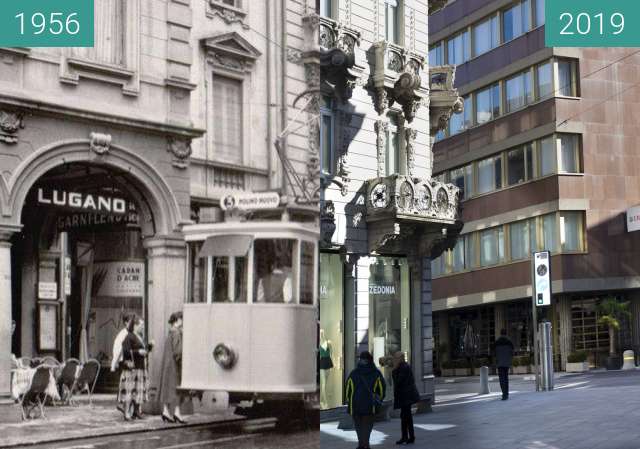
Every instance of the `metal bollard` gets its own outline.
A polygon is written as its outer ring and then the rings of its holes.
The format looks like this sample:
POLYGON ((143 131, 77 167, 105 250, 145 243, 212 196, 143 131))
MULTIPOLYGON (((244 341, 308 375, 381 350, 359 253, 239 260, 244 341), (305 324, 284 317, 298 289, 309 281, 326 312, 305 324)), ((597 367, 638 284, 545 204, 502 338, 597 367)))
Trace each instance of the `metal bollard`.
POLYGON ((479 394, 482 395, 488 394, 490 393, 489 386, 489 368, 485 366, 484 366, 480 368, 480 390, 479 394))
POLYGON ((623 353, 623 362, 622 370, 631 370, 635 369, 635 358, 634 351, 632 350, 625 350, 623 353))

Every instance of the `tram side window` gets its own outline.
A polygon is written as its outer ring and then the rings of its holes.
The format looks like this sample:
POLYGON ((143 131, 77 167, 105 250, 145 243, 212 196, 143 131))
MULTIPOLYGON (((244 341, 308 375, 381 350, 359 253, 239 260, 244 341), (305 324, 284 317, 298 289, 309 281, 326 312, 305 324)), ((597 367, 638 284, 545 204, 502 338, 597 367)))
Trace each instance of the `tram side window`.
POLYGON ((190 243, 190 256, 191 260, 190 263, 191 268, 190 271, 190 298, 187 300, 192 303, 207 303, 206 294, 206 269, 207 259, 198 257, 198 255, 202 246, 202 242, 190 243))
POLYGON ((315 251, 315 245, 309 242, 302 241, 301 244, 300 278, 300 304, 313 304, 315 285, 314 280, 315 269, 314 271, 315 251))
POLYGON ((290 303, 295 302, 294 289, 293 255, 296 241, 291 239, 257 239, 254 243, 254 302, 279 303, 290 303))
POLYGON ((212 257, 212 271, 211 276, 212 302, 246 302, 246 284, 247 262, 246 257, 230 257, 225 256, 221 257, 212 257))

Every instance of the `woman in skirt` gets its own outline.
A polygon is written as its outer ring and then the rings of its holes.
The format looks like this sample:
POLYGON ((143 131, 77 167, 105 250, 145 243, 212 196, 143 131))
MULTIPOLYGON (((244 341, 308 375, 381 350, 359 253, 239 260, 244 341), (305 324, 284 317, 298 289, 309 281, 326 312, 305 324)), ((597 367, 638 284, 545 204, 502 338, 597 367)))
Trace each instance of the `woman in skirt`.
POLYGON ((134 315, 128 326, 128 333, 122 345, 123 368, 120 380, 118 399, 119 403, 123 404, 124 414, 125 420, 128 421, 134 418, 142 419, 141 407, 143 402, 148 401, 148 379, 146 367, 146 356, 148 352, 142 337, 141 336, 143 322, 139 317, 134 315))

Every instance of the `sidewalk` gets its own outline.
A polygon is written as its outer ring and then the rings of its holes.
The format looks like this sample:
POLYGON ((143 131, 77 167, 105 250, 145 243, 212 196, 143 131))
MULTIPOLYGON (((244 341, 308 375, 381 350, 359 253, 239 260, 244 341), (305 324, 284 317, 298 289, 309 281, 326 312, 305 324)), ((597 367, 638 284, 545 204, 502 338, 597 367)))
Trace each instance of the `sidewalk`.
POLYGON ((112 395, 94 395, 93 406, 89 406, 88 400, 86 396, 81 397, 79 406, 49 406, 45 408, 46 419, 34 419, 16 422, 14 415, 19 416, 20 412, 19 405, 8 404, 0 405, 0 448, 11 447, 22 445, 28 445, 90 437, 123 434, 127 433, 149 431, 214 423, 228 422, 236 422, 239 426, 245 418, 224 410, 214 414, 198 413, 186 416, 187 424, 168 424, 163 422, 159 416, 146 416, 145 419, 125 422, 121 413, 115 409, 116 403, 112 395))
MULTIPOLYGON (((483 397, 478 395, 476 400, 435 405, 433 413, 415 416, 416 444, 408 447, 432 449, 640 449, 638 425, 640 421, 640 408, 637 404, 637 399, 640 395, 640 382, 634 384, 591 387, 580 383, 569 384, 574 386, 550 392, 524 392, 512 394, 508 401, 501 401, 498 393, 483 397)), ((326 449, 355 449, 357 445, 356 432, 338 430, 336 421, 321 424, 321 448, 326 449)), ((399 439, 400 420, 394 419, 388 422, 376 423, 371 442, 372 449, 396 449, 395 441, 399 439)))
MULTIPOLYGON (((445 377, 435 377, 435 384, 462 383, 479 383, 479 375, 474 376, 467 376, 445 377)), ((529 374, 509 375, 509 379, 514 382, 523 381, 535 381, 535 374, 529 374)), ((565 377, 582 375, 586 373, 574 373, 558 372, 553 375, 557 379, 565 377)), ((489 375, 489 381, 492 382, 499 380, 497 375, 489 375)), ((590 374, 595 372, 599 372, 599 370, 593 370, 588 372, 590 374)))

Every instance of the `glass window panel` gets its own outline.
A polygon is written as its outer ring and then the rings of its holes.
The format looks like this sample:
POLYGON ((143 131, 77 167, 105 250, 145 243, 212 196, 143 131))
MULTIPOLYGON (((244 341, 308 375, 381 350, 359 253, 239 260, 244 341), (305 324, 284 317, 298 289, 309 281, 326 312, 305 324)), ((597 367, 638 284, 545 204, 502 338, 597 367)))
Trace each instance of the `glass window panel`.
POLYGON ((529 220, 510 224, 510 236, 511 258, 513 260, 518 260, 527 258, 530 252, 529 220))
POLYGON ((430 49, 429 54, 429 64, 432 66, 439 66, 444 65, 444 57, 443 46, 440 42, 430 49))
POLYGON ((541 249, 553 252, 557 251, 557 240, 556 236, 557 232, 556 227, 556 214, 549 214, 542 217, 543 244, 545 245, 541 249))
POLYGON ((577 155, 578 141, 578 136, 571 134, 559 134, 558 136, 560 152, 560 163, 559 172, 574 173, 579 173, 579 167, 577 155))
POLYGON ((385 0, 385 21, 386 25, 385 30, 385 37, 387 41, 397 44, 399 43, 398 9, 398 0, 385 0))
POLYGON ((386 145, 386 155, 385 159, 386 169, 386 175, 391 175, 399 172, 400 162, 400 145, 399 122, 398 114, 393 113, 389 115, 389 124, 386 145))
POLYGON ((473 124, 473 111, 472 106, 471 95, 467 95, 464 99, 464 106, 463 104, 464 109, 463 113, 464 121, 464 128, 469 129, 473 124))
POLYGON ((508 177, 508 185, 513 185, 518 184, 526 180, 525 160, 525 147, 521 147, 507 152, 507 159, 508 167, 507 165, 508 177))
POLYGON ((300 266, 300 304, 313 304, 313 299, 315 287, 314 279, 316 254, 315 251, 315 246, 312 242, 301 241, 300 266))
POLYGON ((536 27, 541 26, 545 24, 545 0, 535 0, 535 25, 536 27))
POLYGON ((537 225, 537 221, 534 217, 534 219, 529 220, 529 225, 530 247, 530 253, 531 253, 538 250, 537 225))
POLYGON ((495 84, 491 89, 492 97, 491 95, 492 117, 494 119, 500 116, 500 88, 499 84, 495 84))
POLYGON ((468 30, 452 38, 447 41, 448 59, 448 64, 455 65, 462 64, 470 59, 470 48, 469 35, 468 30))
POLYGON ((214 76, 213 85, 213 102, 214 106, 213 129, 213 145, 216 157, 227 162, 238 163, 242 163, 242 82, 238 80, 216 76, 214 76))
POLYGON ((290 303, 295 301, 293 286, 293 256, 297 241, 289 239, 256 239, 254 243, 254 302, 281 303, 290 303))
POLYGON ((567 60, 558 60, 557 64, 558 70, 558 85, 557 90, 559 95, 566 96, 575 96, 576 94, 575 87, 573 82, 572 69, 573 64, 567 60))
POLYGON ((532 143, 527 143, 524 147, 525 151, 526 173, 526 180, 530 180, 534 178, 533 165, 533 147, 532 143))
POLYGON ((473 168, 471 164, 455 169, 450 171, 450 182, 455 185, 461 189, 461 194, 463 199, 467 199, 472 195, 473 181, 473 168))
POLYGON ((520 74, 507 80, 505 84, 506 94, 506 103, 507 113, 523 107, 526 103, 524 80, 523 74, 520 74))
POLYGON ((479 125, 495 118, 500 115, 500 99, 499 84, 495 85, 480 91, 476 94, 476 100, 475 104, 476 110, 476 120, 479 125))
POLYGON ((581 218, 582 214, 578 212, 562 212, 560 215, 560 242, 562 251, 580 251, 582 248, 581 241, 582 243, 581 232, 581 218))
POLYGON ((451 136, 459 133, 464 130, 464 117, 463 113, 453 113, 449 121, 449 135, 451 136))
POLYGON ((452 272, 459 272, 463 271, 465 267, 465 263, 464 259, 465 255, 465 242, 464 238, 459 238, 457 241, 452 253, 452 272))
POLYGON ((480 194, 488 192, 502 187, 501 158, 500 156, 497 156, 485 159, 478 162, 478 193, 480 194))
POLYGON ((326 17, 332 17, 332 1, 334 0, 320 0, 320 15, 326 17))
POLYGON ((555 137, 549 137, 548 138, 542 139, 539 143, 540 172, 540 176, 544 176, 555 172, 556 168, 556 154, 555 137))
POLYGON ((333 116, 323 113, 322 118, 321 145, 321 170, 326 173, 331 173, 332 146, 333 136, 333 116))
POLYGON ((552 64, 550 62, 537 66, 537 75, 538 91, 539 99, 543 100, 549 98, 553 96, 553 81, 552 64))
POLYGON ((466 268, 477 268, 476 257, 476 240, 474 237, 475 234, 468 234, 464 236, 465 242, 465 256, 466 268))
POLYGON ((480 234, 480 260, 481 266, 488 266, 497 264, 500 261, 504 259, 504 237, 502 227, 482 231, 480 234))
POLYGON ((433 260, 432 260, 431 264, 432 276, 440 276, 442 273, 442 268, 441 270, 442 262, 442 255, 437 258, 433 260))
POLYGON ((520 36, 529 30, 530 5, 529 0, 525 0, 504 11, 502 16, 503 18, 503 42, 507 42, 520 36))
POLYGON ((532 77, 532 72, 528 69, 523 75, 525 100, 526 104, 531 104, 534 100, 534 93, 532 77))
POLYGON ((502 188, 502 158, 501 156, 497 156, 493 158, 494 166, 494 189, 498 189, 502 188))
POLYGON ((498 45, 497 20, 496 16, 493 16, 488 19, 480 23, 473 27, 474 51, 474 56, 478 56, 489 51, 498 45))

